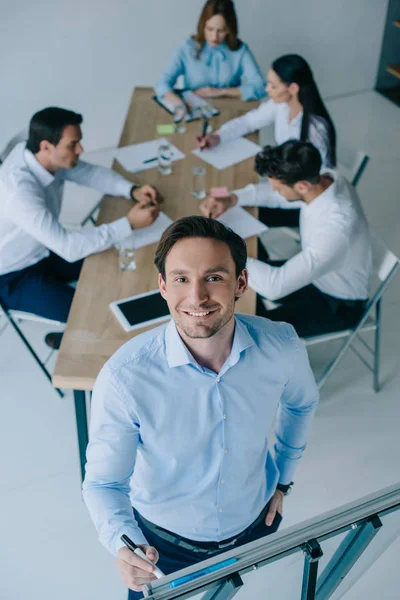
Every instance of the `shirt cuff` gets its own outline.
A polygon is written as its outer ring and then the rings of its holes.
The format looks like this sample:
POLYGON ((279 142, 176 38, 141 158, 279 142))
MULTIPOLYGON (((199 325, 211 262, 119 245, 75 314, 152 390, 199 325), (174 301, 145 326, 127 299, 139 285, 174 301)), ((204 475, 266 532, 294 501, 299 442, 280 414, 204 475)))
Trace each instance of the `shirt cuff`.
POLYGON ((244 188, 236 190, 232 193, 238 197, 238 206, 255 206, 256 202, 255 201, 255 189, 254 184, 250 184, 244 188))
POLYGON ((278 482, 284 485, 288 485, 293 480, 299 458, 295 459, 284 458, 276 455, 275 461, 279 471, 279 477, 278 482))
POLYGON ((131 192, 132 187, 138 187, 136 183, 135 185, 134 183, 123 178, 123 179, 118 186, 118 193, 115 195, 119 195, 125 197, 129 199, 132 199, 131 192))
POLYGON ((112 240, 116 243, 126 238, 132 234, 132 228, 129 221, 127 217, 123 217, 113 222, 108 224, 112 229, 113 236, 114 240, 112 240))

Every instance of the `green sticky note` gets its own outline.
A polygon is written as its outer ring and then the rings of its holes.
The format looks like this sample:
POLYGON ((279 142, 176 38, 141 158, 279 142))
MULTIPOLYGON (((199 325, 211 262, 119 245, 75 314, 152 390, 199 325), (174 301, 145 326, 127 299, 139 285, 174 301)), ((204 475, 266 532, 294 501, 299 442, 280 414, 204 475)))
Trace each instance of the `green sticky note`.
POLYGON ((173 124, 160 124, 158 125, 157 126, 157 132, 159 135, 163 135, 174 134, 175 132, 175 128, 173 124))

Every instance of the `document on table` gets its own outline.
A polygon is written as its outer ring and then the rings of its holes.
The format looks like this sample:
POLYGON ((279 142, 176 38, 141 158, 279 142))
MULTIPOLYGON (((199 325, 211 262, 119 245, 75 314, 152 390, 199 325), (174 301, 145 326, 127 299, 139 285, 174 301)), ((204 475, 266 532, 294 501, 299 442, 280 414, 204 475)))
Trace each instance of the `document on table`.
MULTIPOLYGON (((151 169, 157 166, 158 148, 161 142, 168 143, 168 139, 163 138, 116 149, 115 157, 127 171, 134 173, 151 169)), ((171 144, 171 158, 172 162, 185 158, 185 154, 180 151, 177 147, 171 144)))
POLYGON ((243 161, 255 155, 261 150, 261 146, 245 138, 239 138, 229 142, 219 144, 215 148, 201 150, 197 149, 193 151, 193 154, 197 156, 217 169, 221 170, 243 161))
POLYGON ((235 206, 222 214, 222 215, 216 219, 233 230, 236 233, 244 239, 254 236, 257 236, 268 230, 268 227, 254 217, 241 207, 235 206))
POLYGON ((161 212, 156 220, 149 226, 141 229, 137 229, 133 232, 132 237, 135 250, 145 246, 155 243, 159 241, 165 229, 173 222, 165 213, 161 212))

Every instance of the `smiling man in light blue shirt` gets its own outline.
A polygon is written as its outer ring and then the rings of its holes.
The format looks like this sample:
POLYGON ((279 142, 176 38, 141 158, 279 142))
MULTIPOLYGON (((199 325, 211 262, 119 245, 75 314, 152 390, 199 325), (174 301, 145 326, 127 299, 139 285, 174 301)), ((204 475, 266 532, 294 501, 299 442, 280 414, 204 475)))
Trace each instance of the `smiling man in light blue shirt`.
POLYGON ((247 290, 246 245, 240 237, 217 221, 201 217, 188 217, 174 223, 164 232, 155 256, 161 294, 167 301, 172 317, 169 324, 138 336, 127 343, 110 359, 100 373, 94 390, 84 493, 84 498, 103 544, 118 557, 117 566, 126 585, 137 593, 153 578, 151 566, 123 545, 121 535, 128 535, 167 574, 232 547, 244 544, 277 530, 281 518, 283 494, 288 488, 305 447, 307 435, 318 399, 318 393, 305 350, 292 326, 258 317, 234 313, 235 303, 247 290), (277 412, 274 454, 268 448, 268 434, 277 412))

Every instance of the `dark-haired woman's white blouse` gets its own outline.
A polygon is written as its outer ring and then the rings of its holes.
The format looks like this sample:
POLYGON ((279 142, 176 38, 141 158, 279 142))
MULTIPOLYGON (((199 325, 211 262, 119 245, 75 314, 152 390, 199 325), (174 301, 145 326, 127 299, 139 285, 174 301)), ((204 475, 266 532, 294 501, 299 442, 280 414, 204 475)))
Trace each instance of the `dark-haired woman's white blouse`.
MULTIPOLYGON (((229 141, 248 134, 269 125, 274 124, 274 135, 276 143, 279 145, 291 139, 300 139, 303 112, 299 113, 294 119, 290 120, 290 109, 288 103, 275 103, 270 99, 263 103, 257 108, 243 115, 224 124, 216 133, 220 136, 221 142, 229 141)), ((314 145, 321 153, 323 167, 332 168, 329 158, 329 139, 326 121, 321 117, 310 116, 308 141, 314 145)))

